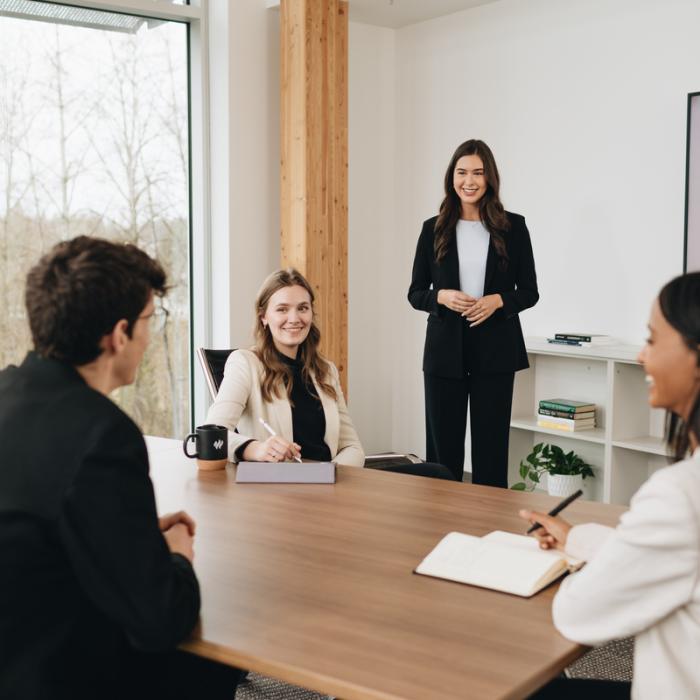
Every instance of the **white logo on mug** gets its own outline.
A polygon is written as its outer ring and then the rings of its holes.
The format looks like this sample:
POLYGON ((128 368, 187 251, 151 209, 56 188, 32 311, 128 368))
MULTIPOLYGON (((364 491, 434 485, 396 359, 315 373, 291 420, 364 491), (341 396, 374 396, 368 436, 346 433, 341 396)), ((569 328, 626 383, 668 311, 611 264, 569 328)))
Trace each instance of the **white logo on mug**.
POLYGON ((223 446, 224 442, 222 439, 217 439, 213 444, 213 445, 217 450, 222 448, 221 447, 223 446))

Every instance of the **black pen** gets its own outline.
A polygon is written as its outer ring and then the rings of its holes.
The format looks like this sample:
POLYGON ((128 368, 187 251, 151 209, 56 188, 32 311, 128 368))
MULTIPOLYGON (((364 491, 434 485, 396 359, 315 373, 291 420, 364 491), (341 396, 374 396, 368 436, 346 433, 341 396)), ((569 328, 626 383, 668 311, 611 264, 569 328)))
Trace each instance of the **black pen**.
MULTIPOLYGON (((579 489, 574 493, 569 496, 562 501, 550 511, 549 511, 547 515, 552 516, 558 515, 561 511, 578 498, 583 495, 583 491, 579 489)), ((542 526, 540 523, 535 522, 527 531, 526 535, 531 533, 542 526)))

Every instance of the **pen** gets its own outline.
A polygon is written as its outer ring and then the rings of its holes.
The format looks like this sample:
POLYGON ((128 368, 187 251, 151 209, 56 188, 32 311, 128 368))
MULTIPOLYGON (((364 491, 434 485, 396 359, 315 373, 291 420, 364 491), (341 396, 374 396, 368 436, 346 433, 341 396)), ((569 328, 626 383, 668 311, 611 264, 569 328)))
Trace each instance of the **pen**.
MULTIPOLYGON (((268 433, 272 436, 276 436, 276 432, 272 428, 261 416, 259 421, 268 433)), ((295 455, 294 460, 298 462, 298 463, 302 463, 301 458, 295 455)))
MULTIPOLYGON (((547 515, 551 516, 555 516, 584 493, 580 489, 566 498, 553 508, 547 515)), ((527 531, 526 535, 531 533, 542 526, 540 523, 535 522, 527 531)))

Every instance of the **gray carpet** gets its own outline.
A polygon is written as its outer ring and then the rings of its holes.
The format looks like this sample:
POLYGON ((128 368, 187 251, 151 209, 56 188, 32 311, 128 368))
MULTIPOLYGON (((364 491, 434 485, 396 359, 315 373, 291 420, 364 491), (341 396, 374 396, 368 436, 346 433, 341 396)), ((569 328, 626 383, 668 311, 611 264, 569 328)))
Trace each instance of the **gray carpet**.
POLYGON ((239 685, 235 696, 236 700, 327 700, 329 696, 323 695, 309 690, 286 684, 276 680, 250 672, 245 681, 239 685))
POLYGON ((634 638, 612 641, 590 651, 566 669, 566 675, 572 678, 594 678, 610 680, 632 681, 634 638))

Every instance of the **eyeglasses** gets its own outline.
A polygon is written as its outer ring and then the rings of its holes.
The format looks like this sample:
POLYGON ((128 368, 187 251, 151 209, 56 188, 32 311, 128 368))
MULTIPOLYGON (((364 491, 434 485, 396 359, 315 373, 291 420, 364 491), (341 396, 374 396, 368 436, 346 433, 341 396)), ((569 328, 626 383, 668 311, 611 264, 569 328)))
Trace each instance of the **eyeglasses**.
POLYGON ((165 328, 169 314, 169 311, 164 307, 160 305, 156 305, 151 313, 137 317, 139 319, 148 319, 149 321, 152 332, 160 332, 165 328))

